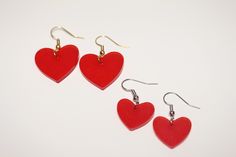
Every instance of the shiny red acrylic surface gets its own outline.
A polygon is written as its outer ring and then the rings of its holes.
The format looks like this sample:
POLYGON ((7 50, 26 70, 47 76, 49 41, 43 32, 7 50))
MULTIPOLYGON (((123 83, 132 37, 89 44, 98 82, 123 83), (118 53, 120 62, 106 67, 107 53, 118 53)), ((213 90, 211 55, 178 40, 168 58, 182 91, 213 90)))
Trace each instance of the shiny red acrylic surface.
POLYGON ((149 122, 153 116, 155 110, 153 104, 152 104, 148 102, 141 103, 136 105, 131 101, 127 99, 121 99, 118 103, 117 108, 118 114, 121 120, 127 128, 131 131, 132 131, 139 128, 143 126, 149 122))
POLYGON ((54 50, 50 48, 43 48, 38 51, 35 56, 35 60, 36 64, 42 73, 48 77, 49 78, 58 83, 62 81, 65 78, 73 71, 76 66, 78 62, 79 56, 79 51, 77 47, 73 45, 67 45, 63 47, 59 49, 60 50, 56 52, 56 56, 55 54, 55 50, 54 50))
POLYGON ((182 142, 188 135, 191 129, 191 122, 188 118, 184 117, 181 117, 177 119, 172 122, 166 118, 164 117, 159 116, 154 119, 153 124, 154 131, 159 139, 166 145, 170 148, 174 148, 182 142))
POLYGON ((94 54, 88 54, 83 56, 80 60, 80 68, 82 73, 86 79, 97 87, 103 90, 106 88, 116 80, 120 74, 122 70, 124 60, 122 55, 120 53, 116 52, 111 52, 109 53, 108 53, 102 57, 100 63, 98 60, 98 56, 94 54))

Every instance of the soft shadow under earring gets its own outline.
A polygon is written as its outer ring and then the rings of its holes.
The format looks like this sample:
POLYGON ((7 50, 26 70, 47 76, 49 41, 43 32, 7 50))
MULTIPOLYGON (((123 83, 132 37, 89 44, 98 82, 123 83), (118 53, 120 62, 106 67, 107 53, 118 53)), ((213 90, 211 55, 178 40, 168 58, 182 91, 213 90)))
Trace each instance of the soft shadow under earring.
POLYGON ((73 45, 68 45, 61 47, 60 40, 60 39, 55 37, 53 34, 55 31, 60 30, 75 38, 83 39, 83 37, 81 37, 75 36, 63 27, 57 26, 56 26, 51 29, 50 34, 52 38, 52 39, 56 40, 56 45, 55 49, 47 48, 43 48, 38 51, 35 56, 35 62, 37 66, 43 74, 54 81, 58 83, 62 81, 64 79, 73 71, 76 66, 78 62, 79 56, 79 51, 77 47, 73 45))
POLYGON ((128 99, 122 99, 118 102, 117 109, 118 114, 121 120, 127 128, 131 131, 132 131, 141 127, 148 123, 152 118, 155 110, 153 104, 149 102, 145 102, 141 103, 139 101, 139 97, 136 93, 134 89, 128 89, 124 87, 124 83, 127 81, 133 81, 147 85, 157 85, 157 83, 147 83, 140 81, 132 79, 125 79, 121 84, 121 86, 125 91, 133 93, 132 94, 134 103, 128 99))
POLYGON ((116 45, 120 47, 126 48, 126 46, 123 46, 119 44, 109 37, 107 36, 98 36, 95 40, 96 45, 100 46, 100 51, 99 55, 91 54, 87 54, 83 56, 80 60, 80 68, 82 73, 86 79, 94 85, 102 90, 103 90, 113 83, 119 76, 122 70, 123 66, 124 59, 122 55, 118 52, 110 52, 106 54, 104 49, 104 45, 98 43, 98 39, 102 38, 102 37, 107 39, 114 43, 116 45))
POLYGON ((175 112, 174 112, 173 108, 173 104, 168 103, 166 100, 166 96, 170 94, 176 95, 178 97, 183 101, 189 106, 197 109, 201 109, 199 107, 191 105, 180 96, 177 94, 173 92, 168 92, 163 96, 163 100, 165 104, 169 106, 170 110, 169 114, 170 116, 170 120, 167 119, 167 118, 160 116, 156 117, 153 122, 153 125, 154 131, 158 138, 166 145, 170 148, 174 148, 186 139, 191 129, 191 121, 186 117, 181 117, 177 119, 174 119, 175 112))

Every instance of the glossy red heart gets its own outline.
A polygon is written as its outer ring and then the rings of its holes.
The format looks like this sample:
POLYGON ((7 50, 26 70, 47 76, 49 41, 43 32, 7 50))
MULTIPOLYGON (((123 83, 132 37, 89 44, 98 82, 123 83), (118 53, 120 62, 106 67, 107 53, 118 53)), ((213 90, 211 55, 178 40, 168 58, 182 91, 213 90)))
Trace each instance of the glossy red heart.
POLYGON ((80 67, 81 71, 85 78, 97 87, 103 90, 111 84, 117 79, 120 74, 122 70, 124 60, 122 55, 120 53, 116 52, 111 52, 102 57, 100 63, 98 60, 98 56, 94 54, 88 54, 83 56, 80 60, 80 67))
POLYGON ((153 124, 154 131, 159 139, 166 145, 171 148, 174 148, 182 142, 188 135, 191 129, 191 122, 188 118, 184 117, 181 117, 175 120, 171 123, 171 121, 164 117, 159 116, 154 119, 153 124))
POLYGON ((152 104, 148 102, 141 103, 136 105, 131 101, 127 99, 121 99, 118 103, 117 108, 118 114, 121 120, 127 128, 131 131, 132 131, 139 128, 143 126, 149 122, 153 116, 155 110, 153 104, 152 104))
POLYGON ((49 78, 58 83, 62 81, 65 78, 73 71, 76 66, 78 62, 79 56, 79 51, 77 47, 73 45, 67 45, 63 47, 59 49, 60 50, 56 52, 56 55, 54 54, 55 52, 56 51, 50 48, 43 48, 38 51, 35 56, 35 60, 36 64, 42 73, 48 77, 49 78))

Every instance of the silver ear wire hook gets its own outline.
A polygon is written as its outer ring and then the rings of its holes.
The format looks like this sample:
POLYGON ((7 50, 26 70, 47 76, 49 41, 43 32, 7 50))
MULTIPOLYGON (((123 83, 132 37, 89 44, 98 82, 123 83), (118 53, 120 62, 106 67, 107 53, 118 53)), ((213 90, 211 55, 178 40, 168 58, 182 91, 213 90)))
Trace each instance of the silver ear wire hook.
POLYGON ((163 100, 165 104, 169 106, 170 110, 169 114, 171 118, 171 122, 172 120, 173 122, 175 113, 173 108, 173 104, 168 103, 166 100, 166 96, 170 94, 171 94, 175 95, 179 98, 186 104, 191 107, 198 109, 200 109, 200 107, 195 106, 191 105, 179 95, 177 93, 171 92, 166 93, 163 97, 163 100))
POLYGON ((124 87, 124 83, 127 81, 132 81, 140 83, 147 85, 158 85, 158 83, 148 83, 133 79, 126 79, 122 81, 121 85, 122 89, 128 92, 131 92, 133 96, 133 101, 137 104, 139 104, 139 97, 135 91, 134 89, 128 89, 124 87))
POLYGON ((122 45, 118 43, 108 36, 104 35, 102 35, 98 36, 95 40, 96 46, 97 44, 100 48, 100 53, 98 59, 100 62, 100 58, 104 56, 105 54, 105 52, 104 45, 103 45, 99 43, 98 44, 98 39, 102 38, 106 38, 112 42, 116 45, 123 48, 129 48, 126 46, 122 45))
POLYGON ((54 27, 50 30, 50 34, 52 38, 53 39, 57 41, 56 50, 57 52, 59 50, 61 46, 60 45, 60 39, 55 37, 53 34, 54 32, 60 30, 66 33, 71 36, 71 37, 81 39, 85 39, 82 37, 76 36, 74 35, 66 29, 64 27, 60 26, 56 26, 54 27))

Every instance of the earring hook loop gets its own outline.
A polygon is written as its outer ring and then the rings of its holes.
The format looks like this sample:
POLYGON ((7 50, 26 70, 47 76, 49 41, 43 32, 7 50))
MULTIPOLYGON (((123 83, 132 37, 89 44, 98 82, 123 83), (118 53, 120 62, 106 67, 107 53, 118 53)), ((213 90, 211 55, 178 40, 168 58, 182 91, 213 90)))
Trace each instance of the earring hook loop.
POLYGON ((109 40, 115 44, 116 45, 123 48, 128 48, 128 46, 126 46, 122 45, 115 41, 110 37, 106 35, 101 35, 97 37, 96 37, 95 41, 96 45, 101 46, 99 47, 104 47, 104 45, 103 45, 99 43, 98 44, 98 39, 103 38, 105 38, 109 40))
POLYGON ((50 35, 52 38, 52 39, 56 40, 57 44, 56 43, 56 47, 54 55, 56 55, 56 52, 59 51, 59 50, 61 47, 60 43, 60 39, 55 37, 53 33, 56 31, 60 30, 66 33, 71 36, 71 37, 81 39, 85 39, 82 37, 76 36, 74 35, 66 29, 64 27, 60 26, 57 26, 53 27, 50 31, 50 35))
POLYGON ((141 81, 134 79, 126 79, 122 81, 121 86, 123 89, 124 90, 128 92, 132 92, 130 91, 134 89, 128 89, 124 87, 124 83, 128 81, 132 81, 136 82, 147 85, 158 85, 158 83, 149 83, 141 81))
POLYGON ((187 105, 194 108, 199 109, 201 108, 196 106, 191 105, 184 99, 179 95, 177 93, 173 92, 169 92, 167 93, 163 96, 163 100, 165 104, 169 106, 173 106, 173 104, 168 103, 166 100, 166 96, 170 94, 171 94, 175 95, 179 98, 187 105))
POLYGON ((179 95, 177 93, 173 92, 168 92, 163 96, 163 100, 165 104, 169 106, 170 110, 169 114, 171 118, 171 122, 172 120, 173 122, 175 113, 173 108, 173 104, 168 103, 166 100, 166 96, 170 94, 175 95, 179 98, 187 105, 194 108, 199 109, 201 108, 196 106, 191 105, 184 99, 179 95))
POLYGON ((80 39, 84 39, 84 37, 82 37, 76 36, 63 27, 61 26, 56 26, 54 27, 50 30, 50 34, 52 38, 52 39, 56 40, 60 40, 60 39, 55 37, 53 33, 56 31, 60 30, 66 33, 71 36, 71 37, 80 39))
POLYGON ((132 81, 147 85, 158 85, 158 83, 149 83, 141 81, 134 79, 126 79, 122 81, 121 85, 122 89, 128 92, 131 92, 133 96, 133 101, 137 104, 139 104, 139 97, 135 91, 134 89, 128 89, 124 87, 124 83, 128 81, 132 81))
POLYGON ((105 38, 109 40, 117 46, 124 48, 128 48, 128 46, 126 46, 122 45, 115 41, 113 39, 106 35, 101 35, 97 37, 96 36, 95 43, 95 44, 99 46, 100 48, 100 53, 98 57, 99 62, 101 58, 102 57, 106 54, 105 53, 104 45, 103 45, 99 43, 98 44, 98 39, 103 38, 105 38))

